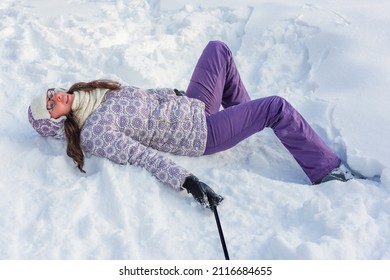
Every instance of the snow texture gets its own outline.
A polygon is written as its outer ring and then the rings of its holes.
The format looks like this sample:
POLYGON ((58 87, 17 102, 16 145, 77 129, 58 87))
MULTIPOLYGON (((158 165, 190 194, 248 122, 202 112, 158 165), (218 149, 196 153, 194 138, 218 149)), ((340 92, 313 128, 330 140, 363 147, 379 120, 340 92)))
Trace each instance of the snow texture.
POLYGON ((51 87, 68 87, 75 82, 103 78, 109 78, 144 88, 163 87, 186 88, 194 66, 204 46, 211 40, 224 40, 231 48, 245 84, 252 97, 257 98, 276 94, 285 98, 296 107, 331 148, 354 169, 377 180, 354 180, 344 183, 333 181, 313 187, 295 161, 270 130, 265 130, 223 153, 197 158, 168 156, 191 171, 226 199, 218 209, 230 257, 236 259, 390 259, 390 150, 386 144, 390 136, 389 90, 390 40, 389 1, 379 0, 373 4, 364 0, 348 1, 324 0, 319 1, 283 0, 200 1, 166 0, 69 0, 61 1, 39 0, 1 0, 0 9, 0 259, 183 259, 224 259, 213 212, 201 207, 187 194, 179 193, 160 183, 142 168, 115 165, 107 160, 94 157, 86 159, 86 174, 80 174, 66 153, 64 142, 41 137, 32 130, 27 118, 27 109, 33 97, 51 87))

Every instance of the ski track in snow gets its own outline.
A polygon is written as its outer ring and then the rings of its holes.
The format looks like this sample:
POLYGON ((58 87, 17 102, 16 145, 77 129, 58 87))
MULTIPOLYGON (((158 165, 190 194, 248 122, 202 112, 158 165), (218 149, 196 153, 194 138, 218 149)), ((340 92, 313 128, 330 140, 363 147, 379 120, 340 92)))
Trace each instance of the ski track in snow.
MULTIPOLYGON (((219 259, 223 256, 213 215, 210 211, 202 209, 186 194, 177 193, 159 183, 144 170, 129 166, 118 166, 99 158, 87 158, 86 165, 87 174, 79 174, 65 154, 64 143, 36 136, 28 123, 26 110, 33 95, 54 85, 68 87, 72 82, 104 77, 146 88, 153 87, 175 87, 185 89, 199 54, 209 40, 219 39, 228 43, 234 53, 237 65, 252 97, 257 98, 275 94, 283 96, 299 110, 340 157, 369 175, 381 175, 381 182, 356 180, 345 183, 331 182, 313 188, 299 167, 270 130, 266 130, 224 153, 198 158, 168 156, 189 169, 226 198, 219 211, 230 255, 234 259, 390 259, 390 202, 389 198, 390 183, 389 162, 374 158, 357 149, 347 150, 348 134, 343 133, 336 116, 343 101, 323 92, 318 80, 324 66, 340 48, 338 36, 353 23, 349 18, 337 10, 309 4, 298 5, 282 19, 267 22, 267 26, 256 26, 261 6, 247 5, 237 8, 184 5, 172 10, 162 10, 160 0, 65 1, 56 7, 46 0, 31 2, 5 0, 0 5, 0 85, 5 102, 0 102, 0 156, 2 160, 0 192, 0 259, 219 259)), ((270 12, 280 6, 267 3, 270 12)))

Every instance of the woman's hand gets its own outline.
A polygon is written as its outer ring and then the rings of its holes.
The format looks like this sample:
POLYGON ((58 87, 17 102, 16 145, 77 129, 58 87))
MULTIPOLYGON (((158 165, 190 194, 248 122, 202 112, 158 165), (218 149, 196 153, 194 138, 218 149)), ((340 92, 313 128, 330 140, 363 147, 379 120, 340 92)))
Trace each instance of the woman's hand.
POLYGON ((224 198, 221 196, 217 194, 206 184, 202 182, 196 177, 192 175, 188 177, 187 177, 183 185, 183 188, 187 190, 188 193, 192 194, 192 195, 197 202, 198 202, 203 206, 207 208, 211 208, 212 209, 220 204, 220 203, 224 198))

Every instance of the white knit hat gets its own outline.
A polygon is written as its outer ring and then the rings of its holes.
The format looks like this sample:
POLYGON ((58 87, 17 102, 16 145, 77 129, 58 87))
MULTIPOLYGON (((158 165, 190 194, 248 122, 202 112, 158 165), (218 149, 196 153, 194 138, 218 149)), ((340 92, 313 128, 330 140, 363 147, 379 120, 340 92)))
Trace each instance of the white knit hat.
MULTIPOLYGON (((63 128, 66 117, 64 116, 57 119, 51 118, 49 111, 47 109, 47 93, 43 93, 33 99, 31 104, 28 110, 28 115, 29 121, 33 127, 40 135, 45 136, 52 136, 56 138, 64 138, 64 133, 63 128)), ((57 88, 56 87, 55 92, 67 92, 65 89, 57 88)))
POLYGON ((47 94, 45 93, 36 97, 32 100, 31 105, 30 104, 32 114, 35 120, 44 119, 50 119, 51 117, 46 107, 47 99, 47 94))

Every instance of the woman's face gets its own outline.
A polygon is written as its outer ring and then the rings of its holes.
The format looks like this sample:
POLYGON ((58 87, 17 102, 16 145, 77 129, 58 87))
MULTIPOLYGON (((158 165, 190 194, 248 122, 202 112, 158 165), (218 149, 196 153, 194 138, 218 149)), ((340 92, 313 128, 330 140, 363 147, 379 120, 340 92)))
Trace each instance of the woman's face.
POLYGON ((56 119, 62 116, 64 116, 68 115, 71 110, 71 107, 74 99, 74 95, 63 92, 55 92, 51 97, 47 97, 47 107, 50 114, 52 118, 56 119))

